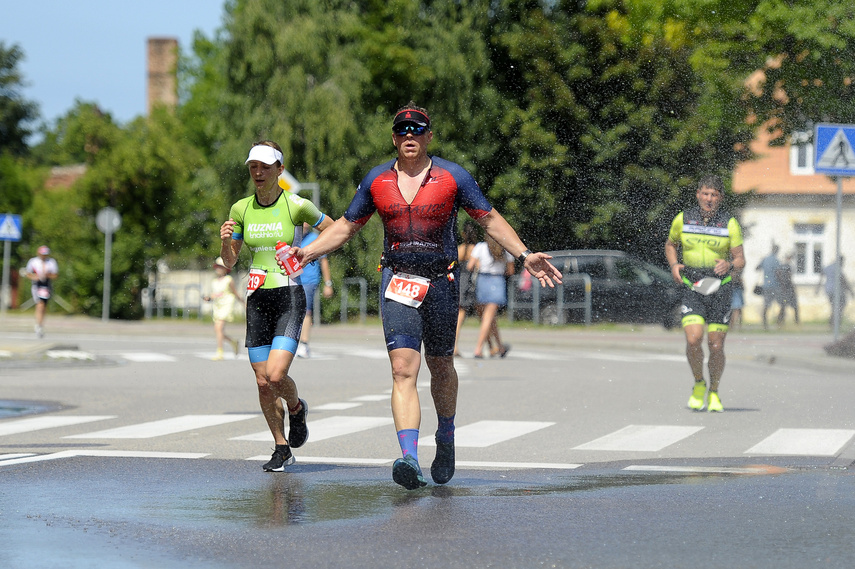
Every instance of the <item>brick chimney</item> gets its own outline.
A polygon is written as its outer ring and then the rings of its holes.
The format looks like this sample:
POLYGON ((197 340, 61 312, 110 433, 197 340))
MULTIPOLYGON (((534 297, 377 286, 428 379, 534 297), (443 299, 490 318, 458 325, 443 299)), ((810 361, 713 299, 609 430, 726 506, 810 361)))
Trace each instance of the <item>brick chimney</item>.
POLYGON ((177 38, 148 38, 147 61, 148 72, 147 95, 147 114, 150 115, 154 104, 163 104, 171 110, 175 108, 178 102, 177 85, 178 42, 177 38))

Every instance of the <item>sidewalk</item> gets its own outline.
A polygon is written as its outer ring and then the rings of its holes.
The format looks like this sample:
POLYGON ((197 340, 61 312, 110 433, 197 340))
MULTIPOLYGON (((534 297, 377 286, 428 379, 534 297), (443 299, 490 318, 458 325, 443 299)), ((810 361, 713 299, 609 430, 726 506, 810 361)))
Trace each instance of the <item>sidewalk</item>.
MULTIPOLYGON (((142 336, 150 335, 213 338, 212 323, 193 319, 163 319, 140 321, 103 320, 77 315, 49 315, 46 321, 46 338, 39 340, 34 335, 32 313, 7 313, 0 321, 0 362, 7 358, 28 358, 62 344, 58 339, 71 334, 142 336)), ((657 325, 596 325, 589 327, 574 326, 568 327, 528 326, 516 321, 512 326, 500 322, 503 340, 518 350, 549 349, 583 349, 595 351, 635 351, 683 356, 685 352, 685 337, 680 329, 667 330, 657 325)), ((726 351, 729 360, 754 361, 776 366, 815 369, 827 367, 837 370, 851 369, 855 380, 855 359, 829 356, 823 348, 833 341, 833 335, 821 325, 805 325, 799 329, 764 332, 759 329, 748 328, 728 333, 726 351)), ((313 327, 312 342, 348 343, 365 341, 382 346, 382 327, 376 319, 367 323, 331 324, 313 327)), ((468 357, 477 334, 475 321, 464 326, 461 339, 463 356, 468 357)), ((235 322, 235 330, 243 326, 235 322)))

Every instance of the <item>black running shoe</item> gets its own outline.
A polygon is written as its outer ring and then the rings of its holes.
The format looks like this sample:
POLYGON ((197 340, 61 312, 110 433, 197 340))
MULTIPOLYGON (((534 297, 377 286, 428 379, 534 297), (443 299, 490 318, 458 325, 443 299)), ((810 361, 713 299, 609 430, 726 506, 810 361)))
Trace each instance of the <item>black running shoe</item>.
POLYGON ((285 467, 294 463, 295 460, 288 445, 276 445, 270 461, 269 461, 263 465, 263 470, 270 472, 280 472, 284 471, 285 467))
POLYGON ((418 463, 412 456, 408 455, 407 456, 396 460, 393 465, 392 478, 398 484, 409 490, 413 490, 427 485, 418 463))
POLYGON ((308 412, 308 405, 304 400, 298 399, 301 405, 300 411, 295 414, 289 414, 289 430, 288 441, 291 448, 299 448, 308 440, 308 430, 306 420, 308 412))
POLYGON ((443 443, 436 439, 436 455, 431 467, 431 476, 434 482, 438 484, 444 484, 451 480, 455 471, 455 449, 454 442, 443 443))

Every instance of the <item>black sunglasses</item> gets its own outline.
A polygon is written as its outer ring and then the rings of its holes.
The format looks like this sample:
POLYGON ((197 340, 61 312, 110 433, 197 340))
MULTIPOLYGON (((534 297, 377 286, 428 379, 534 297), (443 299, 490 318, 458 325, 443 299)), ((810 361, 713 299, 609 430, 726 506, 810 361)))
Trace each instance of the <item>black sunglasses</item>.
POLYGON ((393 133, 399 136, 405 136, 409 133, 411 133, 415 136, 419 136, 424 134, 427 130, 428 127, 411 124, 404 124, 393 127, 393 133))

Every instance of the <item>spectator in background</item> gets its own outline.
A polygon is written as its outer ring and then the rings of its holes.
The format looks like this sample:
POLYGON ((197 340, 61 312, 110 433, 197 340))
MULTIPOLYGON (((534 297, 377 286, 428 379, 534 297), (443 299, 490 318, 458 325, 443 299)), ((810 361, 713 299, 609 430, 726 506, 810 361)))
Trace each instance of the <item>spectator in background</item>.
POLYGON ((838 324, 842 321, 843 316, 847 302, 847 294, 852 297, 853 291, 843 272, 844 257, 840 255, 837 263, 832 263, 824 268, 816 288, 816 294, 818 294, 823 284, 831 307, 830 324, 833 328, 836 314, 838 324), (837 278, 840 288, 839 296, 840 302, 835 304, 834 293, 835 276, 837 278))
POLYGON ((780 265, 776 271, 776 277, 779 287, 778 300, 780 307, 780 311, 778 315, 777 322, 779 326, 783 324, 785 319, 785 311, 788 306, 792 308, 794 312, 794 322, 798 325, 800 321, 799 314, 798 299, 794 285, 792 281, 792 264, 793 254, 789 253, 785 258, 784 262, 780 265))
POLYGON ((773 302, 779 302, 778 298, 779 292, 779 285, 776 272, 780 265, 780 262, 777 257, 779 246, 773 243, 771 253, 760 262, 755 270, 762 270, 763 274, 763 298, 764 304, 762 314, 762 319, 764 330, 768 330, 767 314, 773 302))
POLYGON ((472 250, 472 255, 467 265, 468 270, 478 274, 476 285, 476 299, 481 317, 481 324, 478 338, 474 352, 474 358, 483 359, 483 347, 490 336, 495 336, 498 345, 495 353, 490 353, 504 358, 510 350, 510 346, 501 342, 498 330, 497 319, 499 308, 507 305, 507 285, 506 278, 514 274, 514 258, 503 249, 501 245, 488 235, 486 241, 478 243, 472 250))
POLYGON ((47 310, 47 304, 52 295, 53 282, 58 276, 58 265, 55 259, 50 257, 50 250, 48 246, 44 245, 38 248, 36 257, 31 258, 28 262, 25 269, 27 277, 32 281, 32 297, 35 304, 35 333, 38 338, 42 338, 44 334, 44 321, 47 310))
POLYGON ((216 355, 212 359, 216 361, 224 360, 224 342, 228 341, 237 357, 239 350, 239 344, 237 339, 232 338, 225 333, 225 323, 234 321, 234 308, 237 301, 243 302, 237 289, 234 280, 230 274, 231 270, 225 266, 222 257, 218 257, 212 265, 216 275, 211 284, 211 294, 203 297, 204 301, 213 302, 212 314, 215 330, 217 349, 216 355))
POLYGON ((460 269, 459 288, 459 305, 454 354, 455 358, 461 356, 458 345, 462 326, 466 318, 475 308, 475 291, 476 275, 467 268, 471 253, 478 241, 478 234, 476 222, 468 219, 464 224, 460 242, 458 246, 458 264, 460 269))
MULTIPOLYGON (((477 273, 469 271, 468 264, 474 247, 479 241, 479 227, 473 220, 467 220, 463 227, 461 243, 458 244, 458 264, 460 271, 459 285, 460 287, 458 317, 456 333, 454 357, 462 357, 458 347, 462 326, 467 316, 474 313, 478 308, 476 300, 477 273)), ((501 349, 497 328, 493 327, 487 340, 492 355, 498 353, 501 349)))
MULTIPOLYGON (((306 295, 306 311, 297 350, 295 355, 300 358, 311 358, 309 343, 313 321, 313 315, 314 299, 322 278, 324 283, 322 291, 323 297, 328 299, 333 296, 333 285, 328 258, 324 255, 319 259, 312 262, 303 267, 303 273, 300 278, 306 295)), ((307 245, 317 239, 318 233, 311 230, 311 226, 304 224, 304 237, 302 241, 303 246, 307 245)))

